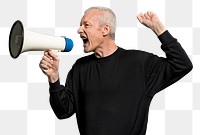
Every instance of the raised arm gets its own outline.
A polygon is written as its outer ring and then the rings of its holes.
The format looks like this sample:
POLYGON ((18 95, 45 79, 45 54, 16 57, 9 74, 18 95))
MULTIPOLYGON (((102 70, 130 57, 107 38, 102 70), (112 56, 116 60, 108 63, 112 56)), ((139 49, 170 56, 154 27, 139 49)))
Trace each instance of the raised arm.
POLYGON ((149 12, 142 14, 141 12, 137 17, 140 22, 141 23, 151 29, 158 37, 162 44, 161 48, 165 53, 166 54, 166 58, 155 56, 157 55, 150 54, 146 57, 145 62, 144 68, 145 88, 147 95, 152 97, 154 95, 168 86, 174 83, 180 79, 192 70, 193 66, 189 58, 184 50, 181 46, 179 42, 172 36, 161 22, 155 13, 148 11, 149 12))

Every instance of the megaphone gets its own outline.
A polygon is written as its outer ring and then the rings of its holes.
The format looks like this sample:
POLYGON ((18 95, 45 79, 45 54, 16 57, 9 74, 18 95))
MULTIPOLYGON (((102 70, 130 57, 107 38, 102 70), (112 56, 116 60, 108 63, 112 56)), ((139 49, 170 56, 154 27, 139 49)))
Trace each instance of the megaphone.
POLYGON ((12 58, 17 58, 21 53, 29 51, 42 51, 50 49, 64 52, 68 52, 72 50, 73 46, 73 42, 71 39, 64 37, 59 37, 41 34, 40 33, 36 33, 26 29, 25 30, 21 21, 17 20, 13 25, 10 32, 9 39, 9 51, 12 58))

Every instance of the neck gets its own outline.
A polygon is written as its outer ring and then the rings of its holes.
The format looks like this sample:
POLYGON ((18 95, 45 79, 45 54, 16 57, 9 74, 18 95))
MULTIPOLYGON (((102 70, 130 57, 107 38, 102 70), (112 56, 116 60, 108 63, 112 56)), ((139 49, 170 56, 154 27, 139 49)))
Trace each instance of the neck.
POLYGON ((113 40, 109 40, 111 41, 107 41, 107 42, 102 44, 97 48, 96 49, 94 52, 94 53, 97 58, 101 58, 106 57, 112 54, 116 51, 118 47, 113 40))

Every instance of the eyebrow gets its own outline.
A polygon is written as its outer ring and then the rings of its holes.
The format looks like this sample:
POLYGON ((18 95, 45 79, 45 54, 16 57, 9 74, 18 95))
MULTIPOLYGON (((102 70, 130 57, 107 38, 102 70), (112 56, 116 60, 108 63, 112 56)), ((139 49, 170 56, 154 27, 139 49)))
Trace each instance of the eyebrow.
POLYGON ((83 24, 87 24, 87 23, 91 24, 91 22, 87 21, 82 22, 81 20, 80 25, 81 26, 83 24))

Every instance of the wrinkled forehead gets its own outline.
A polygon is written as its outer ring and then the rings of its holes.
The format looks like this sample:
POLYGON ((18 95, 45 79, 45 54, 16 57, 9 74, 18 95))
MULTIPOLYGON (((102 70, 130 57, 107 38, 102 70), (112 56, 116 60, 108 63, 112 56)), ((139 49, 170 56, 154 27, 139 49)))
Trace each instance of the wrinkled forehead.
POLYGON ((84 14, 81 20, 81 23, 86 22, 94 22, 92 21, 98 22, 98 20, 99 22, 98 17, 101 13, 100 11, 96 9, 93 9, 89 11, 84 14))

